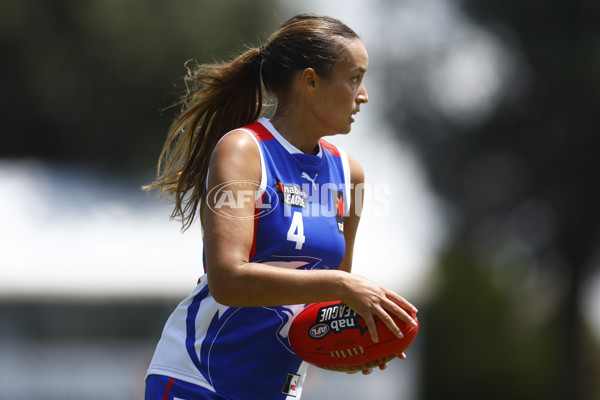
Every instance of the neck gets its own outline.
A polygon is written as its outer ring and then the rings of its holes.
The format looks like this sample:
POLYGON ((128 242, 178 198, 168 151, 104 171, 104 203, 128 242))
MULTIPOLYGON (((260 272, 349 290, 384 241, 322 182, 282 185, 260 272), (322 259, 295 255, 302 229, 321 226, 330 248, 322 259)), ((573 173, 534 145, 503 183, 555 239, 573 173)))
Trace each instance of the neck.
POLYGON ((295 118, 293 112, 287 115, 283 115, 276 113, 270 121, 275 128, 286 140, 303 153, 308 154, 316 155, 319 149, 318 145, 319 139, 322 137, 318 134, 318 130, 301 118, 295 118))

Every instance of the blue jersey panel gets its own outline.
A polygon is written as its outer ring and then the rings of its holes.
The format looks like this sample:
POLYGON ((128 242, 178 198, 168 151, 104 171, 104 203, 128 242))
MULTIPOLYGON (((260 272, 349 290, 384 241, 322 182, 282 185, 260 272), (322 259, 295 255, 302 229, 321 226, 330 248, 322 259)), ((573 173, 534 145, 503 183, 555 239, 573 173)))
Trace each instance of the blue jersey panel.
POLYGON ((347 197, 345 191, 344 169, 341 157, 321 148, 320 155, 309 155, 301 153, 291 153, 282 143, 285 139, 275 137, 277 131, 270 131, 258 122, 250 127, 259 139, 266 174, 265 203, 270 212, 259 217, 255 234, 257 239, 253 261, 271 261, 269 257, 278 256, 294 260, 300 256, 313 257, 314 262, 304 268, 321 268, 337 269, 344 256, 345 244, 343 233, 343 219, 347 197))
MULTIPOLYGON (((279 400, 299 398, 307 366, 291 349, 287 336, 292 319, 303 309, 303 305, 267 307, 229 307, 217 303, 210 293, 205 274, 190 295, 180 304, 167 321, 150 366, 148 373, 170 377, 193 384, 232 400, 279 400)), ((318 156, 301 153, 285 140, 266 119, 262 120, 242 129, 252 136, 260 150, 262 176, 255 222, 254 243, 248 258, 253 262, 259 262, 282 268, 299 269, 338 269, 345 251, 344 230, 344 217, 349 203, 347 187, 349 175, 345 153, 321 140, 318 156)))

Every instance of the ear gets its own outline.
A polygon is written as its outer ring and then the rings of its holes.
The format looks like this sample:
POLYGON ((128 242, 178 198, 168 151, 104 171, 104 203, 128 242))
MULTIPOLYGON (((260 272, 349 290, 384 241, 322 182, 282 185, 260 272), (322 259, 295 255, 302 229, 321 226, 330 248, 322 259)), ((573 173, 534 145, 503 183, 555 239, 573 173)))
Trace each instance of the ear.
POLYGON ((301 72, 300 77, 302 86, 304 89, 308 89, 310 90, 315 88, 316 87, 317 75, 313 68, 306 68, 301 72))

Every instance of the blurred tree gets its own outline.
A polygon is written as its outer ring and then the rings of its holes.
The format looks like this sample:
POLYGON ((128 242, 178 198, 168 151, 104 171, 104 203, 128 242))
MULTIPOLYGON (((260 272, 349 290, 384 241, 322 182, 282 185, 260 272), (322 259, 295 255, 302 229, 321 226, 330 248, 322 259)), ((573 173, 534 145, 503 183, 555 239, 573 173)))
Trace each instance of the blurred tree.
POLYGON ((244 45, 259 45, 280 22, 273 11, 276 1, 191 1, 166 2, 155 0, 92 0, 88 1, 62 0, 43 1, 31 0, 6 0, 0 6, 0 45, 3 50, 3 61, 0 65, 0 76, 3 92, 0 102, 3 124, 0 157, 18 157, 29 156, 47 159, 86 163, 120 172, 152 170, 174 110, 161 117, 161 110, 175 102, 182 93, 185 61, 191 59, 206 62, 229 58, 244 45))
POLYGON ((580 399, 591 395, 591 386, 598 375, 581 316, 581 288, 597 263, 600 234, 600 169, 596 165, 600 155, 600 8, 597 2, 583 0, 556 2, 485 2, 466 0, 460 3, 469 18, 502 42, 522 62, 487 116, 478 120, 456 118, 433 104, 423 80, 405 78, 409 72, 432 70, 418 59, 401 66, 390 64, 388 94, 390 101, 389 119, 404 128, 402 138, 414 146, 428 172, 431 185, 447 204, 455 237, 450 240, 440 264, 439 291, 432 300, 429 318, 423 324, 428 336, 423 387, 427 399, 443 398, 580 399), (494 281, 503 291, 493 288, 494 281))
POLYGON ((425 343, 425 355, 423 381, 424 399, 546 399, 563 398, 556 393, 556 386, 552 383, 560 380, 554 347, 559 333, 553 326, 555 321, 547 321, 544 315, 536 317, 533 312, 546 314, 544 304, 539 304, 533 297, 541 293, 533 293, 523 270, 517 265, 501 265, 501 272, 486 255, 480 254, 463 238, 456 238, 456 242, 451 244, 440 261, 438 277, 440 285, 432 301, 432 305, 423 310, 421 318, 422 332, 425 343), (512 284, 507 286, 509 278, 512 284))

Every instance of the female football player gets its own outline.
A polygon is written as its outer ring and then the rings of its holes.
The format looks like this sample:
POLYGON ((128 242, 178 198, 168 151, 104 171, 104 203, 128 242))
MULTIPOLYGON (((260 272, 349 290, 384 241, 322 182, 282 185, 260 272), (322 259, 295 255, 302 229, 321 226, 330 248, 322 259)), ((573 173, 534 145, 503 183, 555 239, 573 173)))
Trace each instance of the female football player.
POLYGON ((189 67, 187 76, 188 90, 182 101, 182 110, 171 127, 160 158, 157 179, 147 187, 174 197, 173 217, 181 219, 185 230, 199 213, 204 235, 203 261, 205 273, 189 296, 178 306, 167 321, 146 376, 146 399, 299 399, 307 365, 291 350, 287 336, 292 319, 306 303, 342 300, 364 318, 373 341, 378 340, 374 317, 381 319, 392 332, 402 336, 391 315, 415 326, 406 310, 417 310, 398 294, 366 278, 350 272, 362 197, 363 170, 354 158, 322 139, 326 136, 349 133, 355 116, 369 99, 363 81, 368 65, 367 51, 355 32, 336 19, 313 15, 299 15, 284 23, 261 48, 249 49, 229 63, 189 67), (261 118, 265 93, 277 100, 272 119, 261 118))

